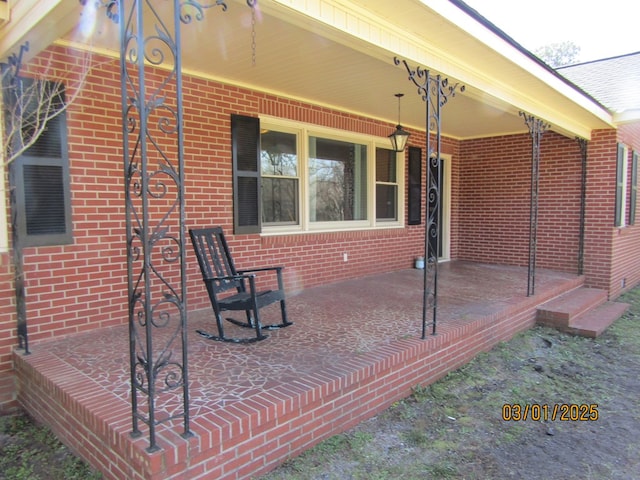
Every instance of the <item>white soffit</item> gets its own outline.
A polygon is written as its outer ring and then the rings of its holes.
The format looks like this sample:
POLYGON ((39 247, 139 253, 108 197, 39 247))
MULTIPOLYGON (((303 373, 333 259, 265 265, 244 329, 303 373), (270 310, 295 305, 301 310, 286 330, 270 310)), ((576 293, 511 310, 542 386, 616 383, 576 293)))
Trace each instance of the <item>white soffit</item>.
POLYGON ((486 101, 488 95, 496 99, 488 103, 506 103, 515 109, 525 111, 550 123, 557 130, 590 139, 593 128, 612 128, 613 122, 609 112, 515 48, 495 33, 446 0, 370 1, 359 4, 355 1, 323 0, 273 0, 273 3, 284 6, 317 22, 323 23, 328 31, 335 30, 332 39, 355 48, 365 49, 352 39, 362 40, 363 45, 370 45, 368 53, 380 56, 383 51, 439 72, 470 87, 486 101), (381 52, 375 52, 376 46, 381 52))
MULTIPOLYGON (((550 123, 552 129, 565 135, 590 138, 592 129, 613 127, 611 114, 520 51, 503 38, 446 0, 369 0, 258 0, 258 63, 252 67, 250 60, 251 16, 245 0, 227 0, 230 9, 222 16, 219 6, 206 14, 206 19, 183 28, 183 71, 219 80, 395 123, 396 101, 394 92, 413 90, 403 66, 393 66, 394 56, 407 61, 410 67, 421 67, 449 78, 451 85, 460 82, 466 86, 465 92, 448 105, 443 127, 446 134, 459 139, 526 132, 526 127, 517 112, 524 111, 550 123)), ((86 48, 116 56, 119 50, 117 27, 98 10, 98 27, 91 37, 82 38, 81 23, 87 23, 89 12, 76 0, 16 0, 10 23, 0 27, 0 56, 16 53, 26 39, 31 45, 26 60, 60 38, 72 45, 83 41, 86 48)), ((402 124, 419 129, 424 128, 424 115, 420 99, 409 95, 402 102, 402 124)), ((158 8, 167 6, 166 0, 156 0, 158 8)))

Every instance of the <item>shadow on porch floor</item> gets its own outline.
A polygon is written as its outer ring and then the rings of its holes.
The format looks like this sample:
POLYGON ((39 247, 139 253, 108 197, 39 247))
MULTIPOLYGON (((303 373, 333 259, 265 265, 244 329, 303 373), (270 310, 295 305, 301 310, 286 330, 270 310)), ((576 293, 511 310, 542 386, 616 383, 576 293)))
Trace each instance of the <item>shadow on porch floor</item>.
MULTIPOLYGON (((438 334, 420 341, 422 309, 422 270, 406 270, 313 288, 289 295, 288 314, 294 326, 270 332, 267 340, 250 345, 227 344, 205 340, 193 332, 197 329, 214 330, 213 319, 210 309, 189 314, 189 368, 192 439, 181 438, 181 425, 158 427, 158 443, 163 450, 147 454, 148 438, 131 439, 128 337, 126 325, 36 345, 30 356, 15 355, 19 385, 19 400, 26 410, 49 425, 69 445, 110 478, 150 479, 183 478, 247 478, 265 471, 314 444, 373 415, 410 393, 412 386, 433 381, 518 331, 534 325, 537 306, 583 283, 574 275, 539 269, 536 273, 536 295, 526 298, 527 268, 458 262, 439 264, 438 334)), ((179 399, 162 405, 168 411, 179 410, 179 399)), ((230 324, 226 328, 230 334, 251 335, 250 331, 236 332, 230 324)), ((278 312, 275 307, 271 314, 277 323, 278 312)))

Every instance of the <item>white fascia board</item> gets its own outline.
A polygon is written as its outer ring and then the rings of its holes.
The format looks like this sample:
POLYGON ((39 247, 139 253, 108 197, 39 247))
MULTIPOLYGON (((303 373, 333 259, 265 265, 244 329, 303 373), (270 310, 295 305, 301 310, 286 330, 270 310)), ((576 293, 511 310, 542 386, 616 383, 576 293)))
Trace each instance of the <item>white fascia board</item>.
POLYGON ((477 21, 453 4, 447 0, 419 0, 425 5, 471 35, 479 41, 540 80, 578 105, 609 125, 613 124, 611 114, 604 108, 600 106, 587 96, 561 79, 553 73, 529 58, 503 38, 477 21))
POLYGON ((616 125, 622 125, 632 123, 640 122, 640 109, 633 109, 614 113, 613 118, 616 125))

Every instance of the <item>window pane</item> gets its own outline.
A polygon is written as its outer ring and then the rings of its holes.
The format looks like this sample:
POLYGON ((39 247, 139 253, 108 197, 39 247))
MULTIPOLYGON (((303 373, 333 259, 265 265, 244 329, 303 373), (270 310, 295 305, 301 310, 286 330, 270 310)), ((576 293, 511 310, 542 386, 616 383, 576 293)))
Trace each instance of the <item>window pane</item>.
POLYGON ((285 178, 263 177, 262 182, 262 196, 263 218, 263 223, 298 224, 298 210, 297 206, 298 190, 298 179, 285 178))
POLYGON ((376 220, 397 220, 397 187, 394 185, 378 184, 376 187, 376 220))
POLYGON ((262 185, 262 218, 264 223, 277 224, 299 224, 298 190, 299 186, 298 171, 297 139, 296 134, 267 130, 261 133, 261 163, 262 185))
POLYGON ((298 173, 298 162, 296 146, 296 135, 274 131, 268 131, 261 134, 261 171, 262 175, 278 175, 295 177, 298 173))
POLYGON ((49 119, 55 111, 63 108, 65 101, 64 85, 59 82, 44 80, 35 80, 31 78, 20 78, 20 92, 18 101, 22 104, 22 112, 16 120, 20 122, 22 130, 22 137, 21 144, 33 143, 24 153, 26 156, 44 158, 63 158, 63 147, 62 147, 64 120, 61 114, 49 119), (45 128, 38 133, 37 125, 42 125, 45 118, 49 118, 46 122, 45 128))
POLYGON ((367 193, 366 146, 333 140, 314 137, 310 137, 309 168, 309 182, 310 220, 315 222, 330 221, 366 220, 367 204, 367 193))
POLYGON ((396 183, 396 153, 391 150, 379 148, 376 148, 376 181, 381 182, 396 183))

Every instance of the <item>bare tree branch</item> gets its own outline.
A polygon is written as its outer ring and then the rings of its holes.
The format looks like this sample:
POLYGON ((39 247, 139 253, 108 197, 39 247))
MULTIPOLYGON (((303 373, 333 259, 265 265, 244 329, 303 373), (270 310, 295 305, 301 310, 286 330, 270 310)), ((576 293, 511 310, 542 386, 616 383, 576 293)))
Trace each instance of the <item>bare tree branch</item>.
POLYGON ((2 73, 2 89, 4 124, 2 143, 5 167, 19 157, 34 144, 47 128, 47 123, 68 109, 82 92, 90 70, 96 65, 92 65, 92 53, 88 51, 82 54, 79 64, 74 68, 68 69, 62 77, 52 74, 54 53, 50 53, 40 60, 40 64, 29 76, 10 78, 16 71, 7 67, 2 73), (64 92, 71 92, 66 97, 64 92))

